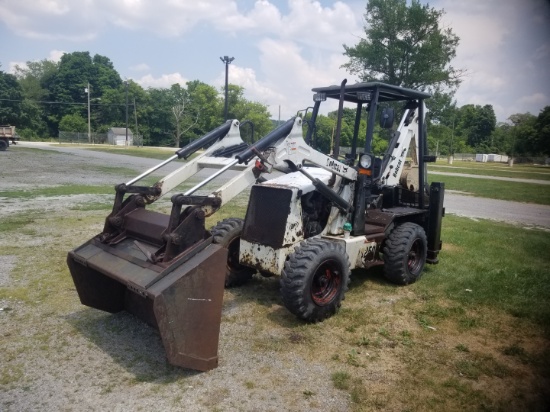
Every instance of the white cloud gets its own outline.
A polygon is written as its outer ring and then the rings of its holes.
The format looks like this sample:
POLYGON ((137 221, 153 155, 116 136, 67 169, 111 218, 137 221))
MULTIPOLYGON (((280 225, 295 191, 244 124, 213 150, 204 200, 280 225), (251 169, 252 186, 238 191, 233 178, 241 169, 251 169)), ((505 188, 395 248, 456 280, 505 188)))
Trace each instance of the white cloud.
POLYGON ((62 56, 66 53, 65 51, 57 50, 53 49, 55 50, 51 50, 47 59, 52 61, 54 62, 58 62, 60 61, 62 56))
POLYGON ((177 83, 184 87, 189 80, 184 77, 179 73, 173 73, 169 74, 164 74, 159 77, 155 78, 150 73, 138 79, 135 79, 136 83, 140 84, 144 88, 150 88, 148 87, 157 88, 170 88, 172 85, 177 83))
POLYGON ((93 1, 74 2, 67 0, 36 0, 32 1, 6 0, 0 3, 0 20, 9 28, 19 35, 27 38, 44 40, 63 39, 77 42, 95 38, 98 26, 103 25, 98 13, 93 7, 93 1))
POLYGON ((549 8, 544 4, 545 0, 463 0, 458 2, 453 0, 436 0, 436 9, 444 8, 446 12, 444 23, 454 31, 460 38, 456 59, 452 62, 454 67, 467 69, 469 73, 459 88, 456 96, 459 105, 470 104, 493 104, 498 120, 503 120, 515 113, 533 110, 538 113, 537 107, 550 104, 550 78, 546 72, 550 64, 550 17, 549 8), (538 93, 541 89, 546 93, 538 93))
POLYGON ((342 2, 336 2, 330 7, 322 7, 319 2, 310 0, 289 0, 289 13, 283 16, 278 7, 267 0, 256 1, 252 9, 246 14, 239 10, 235 1, 230 0, 190 1, 158 0, 90 0, 77 2, 68 0, 38 0, 34 1, 4 0, 0 5, 0 19, 12 30, 24 37, 39 39, 60 39, 76 41, 88 41, 96 38, 111 25, 130 30, 144 30, 166 37, 179 37, 189 32, 199 24, 208 24, 220 31, 226 31, 235 33, 252 30, 255 35, 274 35, 286 39, 290 39, 323 48, 341 48, 341 43, 352 41, 355 34, 362 29, 358 25, 360 17, 349 6, 342 2))
POLYGON ((348 75, 340 66, 344 61, 344 57, 339 53, 326 53, 322 59, 323 64, 317 65, 308 61, 302 56, 303 52, 301 48, 292 42, 269 39, 264 39, 259 43, 261 71, 268 80, 265 83, 266 87, 277 91, 281 96, 281 100, 270 102, 272 108, 278 108, 280 104, 283 116, 287 118, 293 115, 299 110, 304 109, 312 104, 312 95, 311 88, 339 84, 345 77, 351 83, 357 81, 356 77, 348 75))
MULTIPOLYGON (((228 79, 229 83, 243 87, 245 90, 245 97, 249 100, 258 102, 271 107, 271 115, 274 116, 275 114, 272 107, 274 102, 280 101, 283 97, 280 91, 274 90, 267 85, 266 83, 258 81, 255 71, 251 68, 244 68, 234 64, 229 65, 228 79)), ((220 72, 218 77, 211 82, 221 90, 222 90, 225 84, 225 70, 220 72)))
POLYGON ((218 29, 232 32, 249 31, 256 35, 267 35, 285 40, 306 44, 317 48, 342 51, 342 43, 353 43, 357 41, 356 35, 362 32, 361 17, 350 6, 337 0, 331 7, 322 7, 318 1, 306 0, 288 0, 289 14, 283 15, 275 5, 266 0, 258 0, 254 5, 253 9, 245 14, 224 15, 218 29))

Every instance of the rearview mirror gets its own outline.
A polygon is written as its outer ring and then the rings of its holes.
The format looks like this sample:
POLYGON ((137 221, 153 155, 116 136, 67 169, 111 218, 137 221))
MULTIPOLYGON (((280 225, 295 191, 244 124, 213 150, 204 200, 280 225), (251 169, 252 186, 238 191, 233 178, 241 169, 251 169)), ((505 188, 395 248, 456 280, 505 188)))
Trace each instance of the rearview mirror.
POLYGON ((394 109, 389 107, 385 107, 387 108, 383 108, 381 113, 380 120, 380 126, 385 129, 389 129, 392 128, 394 120, 394 109))

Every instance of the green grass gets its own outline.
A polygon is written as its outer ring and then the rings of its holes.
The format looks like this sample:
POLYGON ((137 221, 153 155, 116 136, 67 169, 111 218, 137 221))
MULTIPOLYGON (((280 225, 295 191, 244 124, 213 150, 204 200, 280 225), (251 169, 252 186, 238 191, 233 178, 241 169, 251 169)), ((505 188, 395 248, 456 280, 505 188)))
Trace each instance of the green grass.
POLYGON ((10 232, 15 233, 22 230, 26 227, 33 224, 35 220, 35 215, 31 213, 26 213, 24 214, 13 214, 9 216, 0 219, 0 233, 5 232, 6 234, 10 232))
POLYGON ((429 181, 437 181, 445 183, 445 189, 466 192, 474 196, 503 200, 550 205, 550 185, 544 185, 533 183, 524 183, 485 179, 443 175, 431 175, 429 181))
POLYGON ((459 303, 460 307, 474 309, 480 305, 490 306, 498 310, 503 310, 515 316, 533 320, 550 332, 550 257, 550 232, 542 230, 529 230, 506 224, 499 224, 484 220, 476 221, 447 215, 444 219, 442 235, 444 249, 441 255, 441 263, 433 269, 438 272, 433 276, 427 276, 414 286, 417 292, 431 294, 440 293, 445 297, 459 303))

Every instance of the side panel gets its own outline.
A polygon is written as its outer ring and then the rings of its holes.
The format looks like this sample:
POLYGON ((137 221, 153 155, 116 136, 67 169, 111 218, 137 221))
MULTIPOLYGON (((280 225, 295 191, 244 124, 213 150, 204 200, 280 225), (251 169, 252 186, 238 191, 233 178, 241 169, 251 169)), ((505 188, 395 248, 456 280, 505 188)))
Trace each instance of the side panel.
POLYGON ((287 256, 293 252, 298 243, 285 247, 279 249, 275 249, 271 247, 256 243, 252 243, 241 239, 239 251, 239 259, 240 263, 250 267, 276 275, 280 275, 284 267, 287 256))
POLYGON ((148 291, 156 295, 153 302, 154 313, 169 362, 174 365, 204 371, 212 369, 218 366, 218 346, 222 309, 225 273, 227 258, 227 250, 212 244, 204 250, 176 269, 170 274, 152 286, 148 291))
MULTIPOLYGON (((289 240, 287 234, 288 230, 292 229, 296 226, 300 226, 299 232, 303 235, 301 229, 301 212, 292 210, 295 204, 296 190, 258 185, 253 185, 250 196, 241 239, 268 246, 274 249, 278 249, 288 244, 289 240)), ((294 243, 298 239, 291 239, 290 243, 294 243)))

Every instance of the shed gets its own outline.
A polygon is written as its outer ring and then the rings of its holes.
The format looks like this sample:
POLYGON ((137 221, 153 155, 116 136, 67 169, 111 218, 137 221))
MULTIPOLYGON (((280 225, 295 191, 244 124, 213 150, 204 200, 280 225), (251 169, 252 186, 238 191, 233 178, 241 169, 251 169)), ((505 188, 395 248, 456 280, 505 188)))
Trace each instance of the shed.
POLYGON ((113 127, 108 130, 107 135, 107 140, 108 144, 115 145, 133 145, 133 134, 131 130, 132 129, 128 129, 128 142, 126 142, 126 128, 120 127, 113 127))
POLYGON ((486 154, 476 154, 476 162, 487 162, 488 158, 488 155, 486 154))

